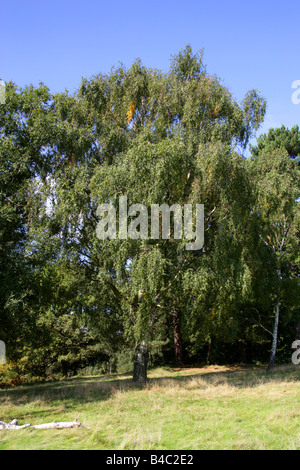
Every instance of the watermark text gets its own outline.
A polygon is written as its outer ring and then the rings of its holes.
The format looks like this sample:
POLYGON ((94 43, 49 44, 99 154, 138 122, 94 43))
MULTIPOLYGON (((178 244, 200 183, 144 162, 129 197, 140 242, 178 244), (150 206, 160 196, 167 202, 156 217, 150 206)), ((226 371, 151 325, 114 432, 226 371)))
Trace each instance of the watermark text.
POLYGON ((298 365, 300 362, 300 340, 295 340, 292 344, 292 349, 296 349, 296 350, 292 355, 292 363, 296 365, 298 365))
POLYGON ((6 347, 4 341, 0 340, 0 364, 4 365, 5 363, 6 365, 6 347))
POLYGON ((0 79, 0 104, 4 104, 5 103, 6 91, 6 86, 4 81, 0 79))
POLYGON ((300 80, 294 80, 292 84, 292 88, 296 90, 292 93, 291 99, 293 104, 299 104, 300 102, 300 80))
POLYGON ((140 204, 134 204, 127 208, 127 196, 122 196, 119 198, 118 217, 118 224, 117 221, 117 212, 115 206, 108 203, 99 205, 97 211, 97 216, 101 218, 97 226, 96 231, 98 238, 102 240, 109 239, 125 239, 130 238, 135 240, 140 239, 150 239, 155 240, 160 239, 167 240, 171 238, 171 213, 173 217, 173 238, 179 240, 181 239, 190 240, 185 244, 186 250, 198 250, 202 248, 204 243, 204 204, 195 204, 194 208, 192 204, 184 204, 183 211, 180 204, 174 204, 170 206, 166 204, 151 204, 151 213, 149 217, 147 206, 140 204), (128 224, 129 216, 131 220, 128 224))

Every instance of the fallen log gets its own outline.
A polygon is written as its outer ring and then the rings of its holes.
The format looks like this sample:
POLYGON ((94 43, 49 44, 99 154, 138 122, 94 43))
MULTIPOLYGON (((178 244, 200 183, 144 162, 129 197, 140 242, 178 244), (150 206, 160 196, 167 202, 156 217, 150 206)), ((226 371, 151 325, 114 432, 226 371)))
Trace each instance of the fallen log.
POLYGON ((56 420, 50 423, 48 423, 36 425, 31 426, 31 424, 27 424, 20 426, 18 426, 18 421, 19 420, 15 419, 9 423, 5 423, 2 421, 0 421, 0 430, 17 430, 26 428, 37 429, 58 429, 71 428, 82 427, 87 429, 91 429, 85 426, 83 426, 79 421, 78 423, 79 414, 75 419, 74 421, 68 422, 56 422, 56 420))
POLYGON ((15 419, 8 423, 1 421, 0 422, 0 430, 6 429, 9 430, 16 430, 23 429, 31 426, 29 425, 31 424, 27 424, 19 426, 18 425, 18 420, 15 419))
POLYGON ((42 424, 38 425, 31 426, 32 429, 59 429, 68 428, 83 427, 88 429, 90 429, 85 426, 83 426, 79 421, 78 423, 79 414, 75 419, 74 421, 70 422, 56 422, 56 420, 51 423, 42 424))

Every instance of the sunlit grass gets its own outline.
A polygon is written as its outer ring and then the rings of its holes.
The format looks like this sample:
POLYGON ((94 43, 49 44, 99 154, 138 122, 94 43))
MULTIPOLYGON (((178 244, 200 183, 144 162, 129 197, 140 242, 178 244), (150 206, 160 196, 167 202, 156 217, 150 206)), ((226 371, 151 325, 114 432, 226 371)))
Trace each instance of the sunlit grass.
POLYGON ((300 409, 299 405, 300 387, 300 367, 295 366, 279 367, 270 375, 262 369, 216 367, 175 370, 164 368, 156 369, 149 372, 150 381, 145 388, 134 385, 130 376, 78 377, 53 383, 18 387, 0 390, 0 420, 7 422, 17 417, 19 424, 29 423, 33 425, 54 421, 72 421, 80 413, 79 421, 91 429, 80 428, 57 430, 40 430, 26 429, 18 431, 0 431, 0 449, 164 449, 172 450, 223 449, 300 449, 300 409))

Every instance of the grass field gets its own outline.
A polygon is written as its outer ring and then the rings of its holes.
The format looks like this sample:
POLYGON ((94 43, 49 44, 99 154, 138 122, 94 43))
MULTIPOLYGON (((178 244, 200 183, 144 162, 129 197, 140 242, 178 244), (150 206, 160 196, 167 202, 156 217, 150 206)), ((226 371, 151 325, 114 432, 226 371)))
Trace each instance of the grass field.
POLYGON ((300 450, 300 366, 276 367, 274 372, 266 374, 264 369, 257 368, 214 366, 200 368, 174 369, 162 368, 149 371, 149 384, 144 388, 135 385, 129 375, 115 375, 94 377, 76 377, 56 382, 0 389, 0 420, 6 423, 17 417, 20 425, 25 423, 40 424, 55 421, 72 421, 80 413, 79 421, 90 429, 80 428, 56 430, 39 430, 29 429, 0 431, 0 450, 61 449, 154 450, 253 449, 271 450, 275 449, 300 450))

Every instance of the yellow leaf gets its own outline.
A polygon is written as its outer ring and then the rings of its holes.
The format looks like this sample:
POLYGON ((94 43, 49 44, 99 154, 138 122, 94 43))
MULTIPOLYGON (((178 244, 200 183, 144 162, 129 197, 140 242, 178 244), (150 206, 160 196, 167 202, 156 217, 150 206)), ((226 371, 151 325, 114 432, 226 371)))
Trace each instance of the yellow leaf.
POLYGON ((132 120, 135 112, 135 99, 132 99, 130 103, 129 108, 127 114, 128 123, 132 120))

